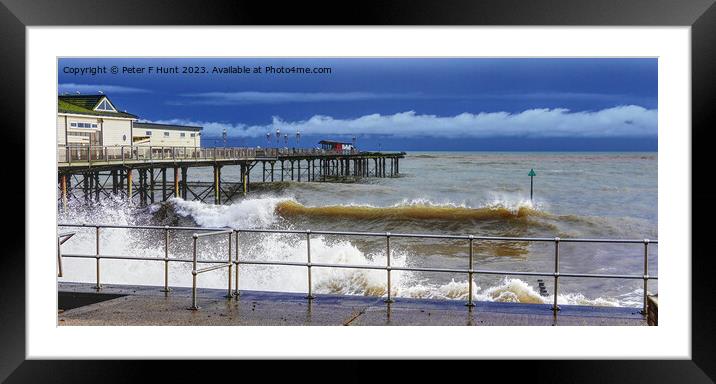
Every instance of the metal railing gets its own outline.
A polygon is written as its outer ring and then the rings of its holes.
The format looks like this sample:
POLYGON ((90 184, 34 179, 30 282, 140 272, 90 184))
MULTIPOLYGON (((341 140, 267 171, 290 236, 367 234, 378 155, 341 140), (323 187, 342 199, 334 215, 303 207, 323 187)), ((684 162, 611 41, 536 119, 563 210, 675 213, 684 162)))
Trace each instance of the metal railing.
POLYGON ((223 160, 257 158, 271 158, 297 156, 350 155, 361 154, 356 150, 333 151, 314 148, 271 148, 249 147, 215 147, 211 148, 191 147, 153 146, 140 145, 132 146, 101 146, 79 145, 57 146, 57 156, 58 162, 64 164, 102 162, 125 162, 173 160, 223 160))
POLYGON ((649 246, 658 244, 658 240, 640 239, 604 239, 544 237, 502 237, 463 235, 410 234, 404 233, 294 230, 251 229, 120 225, 100 225, 74 224, 66 223, 58 226, 94 228, 96 232, 96 251, 95 255, 83 254, 61 254, 58 241, 58 258, 96 258, 96 289, 101 289, 100 280, 100 259, 164 261, 164 291, 169 292, 168 262, 192 262, 192 309, 198 309, 196 302, 196 278, 198 274, 222 268, 229 268, 228 291, 227 297, 239 296, 239 265, 262 265, 307 267, 307 299, 313 299, 312 268, 336 268, 386 271, 386 303, 393 303, 391 279, 391 271, 400 271, 450 273, 466 274, 468 278, 468 297, 466 306, 474 307, 473 292, 473 280, 475 275, 486 275, 552 277, 554 281, 552 309, 556 315, 559 308, 557 301, 559 290, 559 279, 563 277, 586 278, 601 278, 643 280, 643 302, 642 313, 646 315, 647 305, 648 281, 659 278, 648 274, 649 260, 649 246), (560 243, 638 244, 643 246, 643 274, 597 274, 560 272, 560 243), (549 272, 511 271, 474 269, 474 242, 509 241, 554 243, 554 270, 549 272), (391 238, 441 239, 446 240, 465 240, 468 247, 468 264, 466 269, 422 267, 404 267, 391 265, 391 238), (311 237, 316 235, 375 237, 384 237, 386 242, 386 265, 368 265, 321 263, 311 262, 311 237), (305 234, 307 243, 306 262, 283 261, 239 260, 239 237, 240 233, 305 234), (100 254, 100 228, 159 230, 163 230, 165 235, 165 258, 139 257, 100 254), (198 238, 229 233, 228 251, 229 256, 227 261, 211 260, 199 260, 196 248, 198 238), (169 231, 206 231, 193 234, 193 259, 169 258, 169 235, 169 231), (235 242, 235 259, 231 261, 231 240, 233 234, 235 242), (233 295, 231 285, 232 266, 235 266, 235 285, 233 295), (220 264, 210 267, 197 269, 197 263, 220 264))
POLYGON ((232 276, 231 243, 233 232, 233 230, 225 230, 221 231, 208 232, 199 234, 195 233, 193 235, 192 280, 192 304, 190 309, 194 310, 198 310, 196 293, 197 287, 197 277, 199 274, 223 268, 228 268, 228 288, 227 297, 232 298, 231 286, 232 276), (197 251, 197 240, 201 237, 221 235, 222 234, 228 234, 228 258, 226 263, 208 267, 197 269, 198 258, 197 251))
POLYGON ((57 240, 58 252, 57 250, 58 272, 58 277, 63 277, 62 265, 61 252, 60 254, 61 245, 63 244, 77 233, 73 232, 64 232, 62 233, 58 233, 57 240))

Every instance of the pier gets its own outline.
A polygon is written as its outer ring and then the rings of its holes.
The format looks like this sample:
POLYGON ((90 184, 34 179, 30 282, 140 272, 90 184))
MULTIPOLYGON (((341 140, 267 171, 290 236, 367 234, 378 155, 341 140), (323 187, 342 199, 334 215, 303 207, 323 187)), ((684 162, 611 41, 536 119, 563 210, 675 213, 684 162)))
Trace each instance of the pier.
POLYGON ((211 148, 132 146, 64 146, 57 149, 59 202, 65 207, 69 198, 92 200, 98 200, 102 197, 117 195, 145 205, 175 197, 217 204, 230 203, 238 196, 245 196, 251 189, 252 183, 296 182, 350 182, 365 178, 378 178, 397 177, 400 172, 400 159, 405 157, 405 152, 373 152, 353 150, 338 151, 298 148, 211 148), (210 168, 213 173, 213 182, 189 181, 187 170, 198 167, 210 168), (221 174, 226 167, 238 167, 238 178, 232 180, 221 174))

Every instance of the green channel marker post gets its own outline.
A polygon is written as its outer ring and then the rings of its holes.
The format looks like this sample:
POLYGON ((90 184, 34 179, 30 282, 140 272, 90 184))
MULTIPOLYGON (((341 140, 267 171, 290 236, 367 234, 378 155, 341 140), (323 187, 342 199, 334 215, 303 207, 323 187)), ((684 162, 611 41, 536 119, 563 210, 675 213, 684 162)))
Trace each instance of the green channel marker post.
POLYGON ((533 199, 533 179, 536 174, 532 168, 528 175, 529 177, 530 175, 530 196, 531 202, 533 199))

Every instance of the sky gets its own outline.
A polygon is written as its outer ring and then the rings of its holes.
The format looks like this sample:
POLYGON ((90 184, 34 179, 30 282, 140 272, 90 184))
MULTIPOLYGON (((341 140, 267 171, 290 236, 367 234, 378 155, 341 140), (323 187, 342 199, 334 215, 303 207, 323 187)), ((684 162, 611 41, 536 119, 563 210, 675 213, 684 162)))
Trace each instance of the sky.
POLYGON ((106 94, 117 108, 139 116, 141 121, 202 126, 202 146, 224 145, 221 132, 227 131, 227 146, 276 146, 276 130, 280 131, 280 147, 315 147, 321 139, 355 142, 359 149, 421 151, 440 150, 557 151, 657 151, 658 63, 656 58, 325 58, 61 58, 58 62, 58 93, 106 94))

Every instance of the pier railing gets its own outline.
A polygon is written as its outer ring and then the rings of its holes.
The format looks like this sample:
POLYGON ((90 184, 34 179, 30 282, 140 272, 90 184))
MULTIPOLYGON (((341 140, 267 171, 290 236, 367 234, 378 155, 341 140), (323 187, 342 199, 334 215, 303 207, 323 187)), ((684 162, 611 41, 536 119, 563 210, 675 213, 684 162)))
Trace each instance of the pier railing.
POLYGON ((295 156, 350 155, 361 154, 355 149, 339 151, 326 150, 315 148, 271 148, 249 147, 214 147, 210 148, 171 146, 149 146, 145 145, 127 146, 101 146, 79 145, 69 145, 65 146, 58 146, 57 161, 64 164, 102 162, 126 162, 172 160, 220 160, 287 157, 295 156))
POLYGON ((60 237, 68 235, 64 233, 58 235, 58 261, 61 265, 61 257, 96 259, 96 289, 100 290, 100 259, 155 261, 164 261, 164 291, 169 292, 169 277, 168 268, 169 262, 192 262, 192 309, 199 309, 196 302, 197 282, 196 278, 198 274, 222 268, 229 267, 228 292, 227 297, 239 296, 239 265, 265 265, 303 267, 307 268, 307 299, 313 299, 312 280, 312 268, 334 268, 376 270, 386 270, 386 303, 392 303, 391 271, 407 271, 466 274, 468 278, 468 296, 466 306, 474 307, 473 290, 473 280, 475 275, 488 275, 550 277, 554 279, 552 309, 555 315, 560 310, 557 301, 559 290, 559 278, 564 277, 599 279, 622 279, 643 280, 643 298, 642 315, 647 313, 648 280, 658 280, 657 276, 649 275, 649 246, 658 244, 658 240, 640 239, 604 239, 541 237, 500 237, 465 235, 410 234, 403 233, 293 230, 185 227, 119 225, 98 224, 94 225, 65 223, 59 227, 95 228, 96 248, 95 254, 62 254, 60 250, 60 237), (632 244, 643 247, 643 274, 597 274, 560 272, 560 247, 561 243, 589 243, 632 244), (541 272, 474 269, 474 247, 476 242, 502 242, 511 241, 552 243, 554 248, 554 270, 541 272), (391 266, 391 241, 395 238, 431 239, 464 241, 469 255, 466 268, 439 268, 396 266, 391 266), (318 235, 365 237, 377 237, 385 239, 386 265, 316 263, 311 260, 311 237, 318 235), (239 235, 243 233, 306 235, 306 262, 270 260, 240 260, 239 235), (164 258, 100 254, 100 229, 138 229, 164 231, 164 258), (206 236, 220 235, 229 234, 228 251, 228 260, 199 260, 197 254, 197 239, 206 236), (169 258, 169 231, 193 231, 193 255, 192 259, 180 258, 169 258), (211 267, 197 269, 197 263, 219 264, 211 267), (232 266, 235 266, 235 287, 232 294, 232 266), (235 258, 231 261, 232 243, 232 235, 235 242, 235 258))

